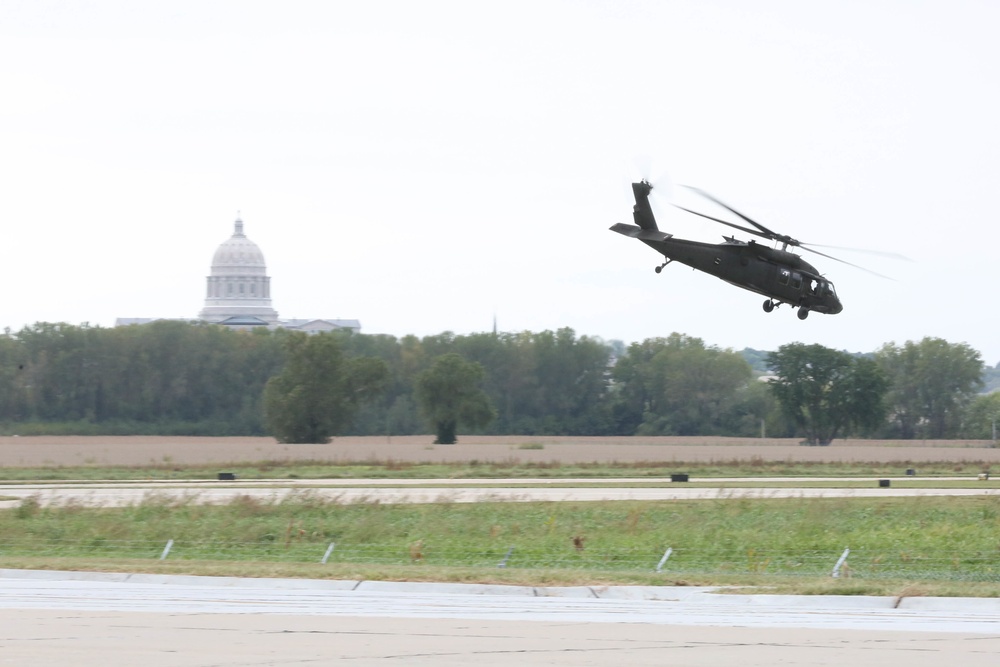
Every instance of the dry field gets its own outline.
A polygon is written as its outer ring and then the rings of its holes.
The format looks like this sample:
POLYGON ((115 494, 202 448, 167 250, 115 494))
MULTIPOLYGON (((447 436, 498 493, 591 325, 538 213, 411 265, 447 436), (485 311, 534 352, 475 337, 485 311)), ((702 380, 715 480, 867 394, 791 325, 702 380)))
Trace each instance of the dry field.
POLYGON ((538 436, 462 436, 457 446, 432 445, 433 436, 386 436, 338 438, 326 445, 283 445, 270 438, 238 437, 58 436, 0 437, 0 465, 5 467, 182 465, 300 461, 337 463, 390 461, 424 463, 465 462, 538 462, 545 463, 670 462, 789 461, 818 462, 895 462, 980 461, 1000 463, 1000 448, 990 448, 991 441, 899 441, 839 440, 827 447, 801 447, 799 440, 703 437, 560 437, 538 436), (523 449, 524 444, 542 448, 523 449))

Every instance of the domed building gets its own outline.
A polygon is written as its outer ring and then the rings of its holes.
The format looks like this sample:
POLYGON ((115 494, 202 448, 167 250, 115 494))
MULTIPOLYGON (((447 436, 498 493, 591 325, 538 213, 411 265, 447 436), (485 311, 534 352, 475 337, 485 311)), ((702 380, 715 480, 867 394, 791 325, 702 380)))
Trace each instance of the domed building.
POLYGON ((270 295, 270 279, 267 275, 264 257, 259 247, 244 234, 242 219, 236 218, 233 236, 220 245, 214 255, 211 266, 211 274, 207 279, 207 290, 204 308, 199 313, 199 319, 212 323, 235 324, 243 326, 272 325, 278 322, 278 314, 272 307, 270 295))
MULTIPOLYGON (((361 327, 359 320, 316 318, 278 320, 278 313, 272 306, 270 291, 270 278, 267 274, 264 257, 259 247, 245 235, 243 221, 238 217, 235 222, 233 235, 219 246, 213 257, 207 282, 204 306, 199 313, 198 320, 237 329, 251 329, 259 327, 295 329, 310 333, 347 329, 359 332, 361 327)), ((117 318, 116 326, 148 323, 162 318, 117 318)))

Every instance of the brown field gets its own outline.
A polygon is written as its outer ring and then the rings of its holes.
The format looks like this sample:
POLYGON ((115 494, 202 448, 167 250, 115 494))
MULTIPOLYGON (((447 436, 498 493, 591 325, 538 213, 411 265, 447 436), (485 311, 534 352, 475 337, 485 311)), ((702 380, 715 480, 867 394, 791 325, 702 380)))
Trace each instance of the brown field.
POLYGON ((0 467, 188 465, 310 461, 337 464, 392 461, 422 463, 501 462, 505 463, 720 462, 759 460, 765 461, 909 463, 947 461, 955 462, 976 461, 1000 463, 1000 449, 990 447, 992 441, 905 441, 839 440, 827 447, 802 447, 797 439, 771 439, 703 437, 581 437, 527 436, 462 436, 456 446, 433 445, 433 436, 341 437, 326 445, 283 445, 270 438, 236 437, 62 436, 0 437, 0 467), (539 449, 523 449, 518 446, 528 444, 544 445, 539 449))

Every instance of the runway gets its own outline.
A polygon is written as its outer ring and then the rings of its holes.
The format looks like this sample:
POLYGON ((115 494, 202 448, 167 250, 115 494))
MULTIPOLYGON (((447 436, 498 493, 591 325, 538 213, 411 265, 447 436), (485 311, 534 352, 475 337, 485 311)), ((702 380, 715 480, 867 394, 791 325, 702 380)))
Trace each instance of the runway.
POLYGON ((0 484, 0 496, 13 499, 0 501, 0 508, 16 506, 22 498, 33 497, 44 505, 74 503, 93 506, 111 507, 135 504, 152 495, 187 499, 194 502, 227 503, 240 496, 249 496, 264 500, 279 500, 291 494, 305 492, 340 502, 418 503, 539 502, 634 500, 641 501, 696 500, 729 498, 870 498, 924 496, 967 496, 1000 495, 1000 489, 991 481, 981 488, 880 488, 872 478, 870 488, 823 488, 786 486, 790 482, 785 478, 781 487, 733 488, 668 483, 661 486, 601 486, 600 483, 647 484, 654 480, 638 478, 625 480, 572 479, 568 480, 485 479, 469 480, 281 480, 241 482, 188 481, 184 482, 130 482, 26 484, 0 484))
MULTIPOLYGON (((966 599, 722 595, 693 587, 544 588, 386 582, 281 580, 0 570, 0 665, 27 667, 105 667, 109 664, 140 664, 144 667, 296 667, 331 664, 370 665, 584 666, 605 667, 670 665, 764 667, 776 664, 935 667, 952 660, 966 667, 992 666, 1000 652, 1000 600, 966 599)), ((1 506, 12 507, 28 496, 44 504, 129 505, 155 494, 221 504, 241 495, 277 500, 289 494, 306 492, 346 502, 423 502, 665 500, 728 498, 864 497, 997 494, 996 488, 948 489, 877 488, 823 488, 762 488, 740 489, 673 484, 627 487, 596 486, 594 479, 466 480, 315 480, 0 484, 1 506)), ((637 478, 616 483, 648 484, 656 480, 637 478)))
POLYGON ((1000 601, 914 598, 755 596, 720 595, 701 588, 648 587, 544 589, 510 586, 242 579, 16 571, 0 571, 0 665, 103 667, 108 664, 141 664, 145 667, 297 666, 338 662, 354 665, 585 665, 616 667, 623 665, 868 665, 903 664, 922 667, 952 661, 966 666, 993 665, 1000 650, 1000 601))
MULTIPOLYGON (((369 665, 586 666, 603 667, 681 665, 824 665, 936 667, 949 660, 967 667, 992 666, 1000 652, 1000 600, 967 599, 722 595, 694 587, 547 588, 390 582, 242 579, 134 574, 43 572, 0 570, 0 664, 21 667, 105 667, 110 664, 140 664, 144 667, 296 667, 332 664, 369 665)), ((44 504, 128 505, 154 494, 221 503, 241 495, 278 499, 290 493, 308 492, 348 502, 422 502, 656 500, 712 498, 873 497, 909 495, 977 495, 998 493, 996 489, 812 488, 725 489, 671 484, 655 487, 600 487, 591 480, 548 480, 547 486, 523 486, 544 481, 522 480, 393 480, 390 487, 380 480, 295 480, 240 482, 156 482, 24 484, 0 484, 0 497, 34 497, 44 504)))

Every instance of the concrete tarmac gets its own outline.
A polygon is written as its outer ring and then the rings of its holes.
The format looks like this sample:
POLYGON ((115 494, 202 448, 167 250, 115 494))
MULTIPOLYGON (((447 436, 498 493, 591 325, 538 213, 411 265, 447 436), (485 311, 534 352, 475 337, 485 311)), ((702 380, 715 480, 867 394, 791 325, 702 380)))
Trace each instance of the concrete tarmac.
POLYGON ((28 612, 0 611, 0 664, 21 667, 106 667, 110 665, 139 665, 146 667, 293 667, 327 665, 428 667, 432 666, 605 667, 719 666, 770 667, 777 665, 823 665, 935 667, 951 664, 973 667, 995 666, 1000 649, 1000 639, 975 635, 804 629, 794 630, 517 621, 248 615, 220 614, 216 615, 36 610, 28 612))
POLYGON ((136 664, 148 667, 294 666, 336 664, 364 665, 591 666, 603 667, 681 665, 824 665, 937 667, 946 662, 971 667, 994 665, 1000 652, 1000 600, 854 597, 738 596, 715 594, 706 589, 661 587, 567 588, 248 579, 0 570, 0 665, 99 667, 136 664))
POLYGON ((350 486, 343 480, 311 480, 309 485, 286 480, 243 482, 112 482, 92 483, 58 482, 50 484, 0 484, 0 496, 10 499, 0 501, 0 509, 17 506, 22 498, 33 497, 45 505, 71 503, 107 507, 135 504, 150 496, 184 498, 203 503, 227 503, 239 496, 250 496, 264 500, 279 500, 290 494, 307 492, 314 495, 343 502, 418 503, 453 502, 459 503, 492 502, 641 500, 649 501, 736 498, 836 498, 1000 495, 1000 488, 986 485, 976 488, 880 488, 873 478, 871 488, 817 488, 786 486, 747 488, 688 486, 681 483, 655 487, 564 486, 556 487, 524 487, 524 480, 474 480, 481 487, 475 488, 465 480, 424 480, 425 486, 380 486, 395 481, 353 480, 350 486))

